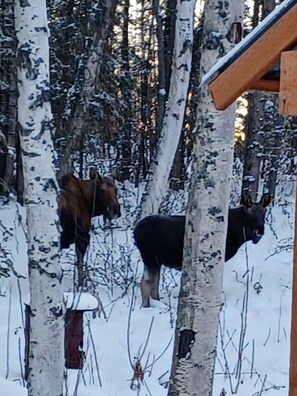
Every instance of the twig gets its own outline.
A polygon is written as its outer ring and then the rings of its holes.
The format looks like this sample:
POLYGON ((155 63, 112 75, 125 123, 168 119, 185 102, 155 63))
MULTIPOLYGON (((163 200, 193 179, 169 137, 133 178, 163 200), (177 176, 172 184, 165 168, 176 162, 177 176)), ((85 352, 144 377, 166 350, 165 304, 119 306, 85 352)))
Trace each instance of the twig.
POLYGON ((271 333, 271 328, 269 328, 269 331, 266 339, 263 344, 264 347, 267 343, 270 337, 271 333))
POLYGON ((134 369, 134 367, 131 356, 130 343, 130 331, 131 321, 132 311, 134 296, 135 290, 134 292, 135 287, 135 283, 134 282, 132 289, 131 303, 130 303, 128 316, 127 333, 126 332, 127 340, 127 347, 129 362, 132 369, 134 369))
POLYGON ((73 394, 73 396, 77 396, 78 394, 78 389, 80 381, 81 370, 78 370, 76 382, 73 394))
POLYGON ((92 334, 90 325, 90 321, 88 319, 87 324, 87 326, 89 331, 90 339, 92 344, 94 355, 96 370, 100 387, 102 387, 102 384, 100 376, 98 360, 97 361, 97 356, 95 346, 94 340, 92 334))
POLYGON ((281 326, 282 310, 282 302, 283 294, 284 292, 282 291, 280 299, 279 311, 278 324, 277 338, 277 342, 280 342, 280 330, 281 326))
POLYGON ((158 357, 153 360, 153 361, 149 366, 145 367, 145 371, 146 370, 152 366, 154 364, 163 356, 169 347, 173 338, 173 334, 169 341, 167 345, 163 351, 158 357))
POLYGON ((150 396, 152 396, 152 394, 149 389, 147 385, 146 381, 144 381, 145 386, 150 396))
POLYGON ((242 362, 242 353, 245 347, 244 345, 247 326, 248 304, 249 293, 250 273, 249 266, 247 250, 247 246, 245 245, 246 267, 246 291, 245 291, 243 300, 241 316, 241 327, 239 343, 238 354, 238 358, 236 372, 237 383, 235 389, 236 393, 237 392, 240 385, 241 380, 242 362))
POLYGON ((17 283, 19 298, 19 302, 20 306, 21 316, 22 328, 25 329, 24 313, 23 306, 24 306, 22 298, 22 292, 20 283, 20 279, 18 277, 17 279, 17 283))
MULTIPOLYGON (((269 387, 261 390, 262 394, 263 392, 267 392, 272 389, 275 390, 286 389, 286 386, 282 385, 273 385, 269 387)), ((260 396, 260 392, 258 391, 254 393, 250 396, 260 396)))
POLYGON ((26 277, 18 273, 17 272, 14 268, 12 260, 8 259, 7 258, 6 263, 14 275, 19 279, 26 279, 26 277))
MULTIPOLYGON (((227 376, 232 394, 234 393, 233 391, 233 387, 232 380, 228 363, 227 355, 226 354, 226 348, 224 347, 224 343, 222 331, 222 325, 220 320, 219 323, 219 327, 221 335, 221 346, 223 353, 224 360, 225 362, 225 366, 224 375, 228 375, 227 376)), ((230 337, 228 343, 231 339, 231 337, 230 337)), ((233 335, 235 332, 234 330, 233 335)))
POLYGON ((4 236, 6 232, 8 235, 12 237, 13 235, 14 234, 10 231, 9 231, 7 227, 3 225, 2 221, 0 219, 0 227, 2 227, 3 231, 3 236, 4 236))
POLYGON ((152 328, 154 320, 154 315, 151 320, 151 321, 148 332, 145 343, 143 350, 143 351, 140 356, 139 359, 141 360, 144 354, 150 338, 152 328))
POLYGON ((266 382, 267 376, 267 375, 266 373, 262 384, 261 389, 259 393, 259 396, 261 396, 262 395, 264 390, 264 386, 266 382))
POLYGON ((255 349, 255 343, 253 338, 252 343, 252 356, 251 369, 250 378, 252 378, 253 374, 254 365, 255 349))
POLYGON ((6 374, 5 379, 7 379, 9 375, 9 358, 10 350, 9 346, 10 336, 10 331, 11 313, 11 308, 12 292, 12 288, 11 283, 10 281, 9 295, 9 299, 8 316, 7 333, 7 337, 6 362, 7 366, 6 367, 6 374))
POLYGON ((18 352, 20 368, 22 383, 23 387, 25 387, 24 375, 23 370, 23 360, 21 354, 21 340, 19 336, 18 341, 18 352))

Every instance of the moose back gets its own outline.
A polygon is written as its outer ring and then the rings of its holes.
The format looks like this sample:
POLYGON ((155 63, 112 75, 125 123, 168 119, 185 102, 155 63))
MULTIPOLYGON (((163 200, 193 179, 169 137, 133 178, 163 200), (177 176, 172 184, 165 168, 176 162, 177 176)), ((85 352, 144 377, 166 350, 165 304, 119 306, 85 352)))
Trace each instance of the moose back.
MULTIPOLYGON (((141 282, 142 306, 149 307, 150 301, 150 297, 159 300, 159 282, 161 265, 163 265, 180 270, 182 266, 184 237, 185 229, 185 216, 175 216, 153 215, 140 220, 134 230, 134 234, 135 242, 141 254, 144 264, 144 270, 141 282)), ((253 202, 249 194, 244 192, 241 199, 242 206, 229 210, 225 257, 226 262, 234 256, 243 243, 251 240, 255 244, 259 242, 264 233, 264 228, 266 208, 272 200, 270 194, 264 194, 258 203, 253 202)))

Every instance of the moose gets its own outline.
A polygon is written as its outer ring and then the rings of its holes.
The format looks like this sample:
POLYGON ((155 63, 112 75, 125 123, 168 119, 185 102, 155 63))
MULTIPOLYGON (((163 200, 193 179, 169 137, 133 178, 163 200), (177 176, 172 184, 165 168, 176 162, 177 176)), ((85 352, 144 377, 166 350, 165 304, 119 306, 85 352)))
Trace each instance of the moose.
MULTIPOLYGON (((141 283, 142 307, 150 307, 150 297, 159 301, 159 282, 161 265, 181 270, 182 266, 184 237, 185 231, 185 216, 150 215, 144 218, 137 223, 134 230, 134 237, 136 245, 140 252, 144 265, 144 270, 141 283)), ((264 234, 264 228, 266 208, 271 203, 271 195, 267 193, 263 195, 258 203, 252 201, 251 196, 247 193, 243 193, 241 199, 241 207, 229 209, 225 257, 225 261, 230 260, 237 252, 240 247, 247 241, 251 241, 256 245, 264 234)))
POLYGON ((102 176, 92 167, 89 172, 90 180, 86 180, 75 177, 72 173, 68 173, 62 176, 60 183, 61 191, 59 199, 59 208, 60 220, 62 231, 60 240, 61 248, 68 248, 70 244, 75 243, 77 257, 77 261, 81 263, 90 241, 91 219, 93 217, 102 215, 109 219, 115 218, 121 216, 120 206, 117 198, 115 182, 111 176, 102 176))

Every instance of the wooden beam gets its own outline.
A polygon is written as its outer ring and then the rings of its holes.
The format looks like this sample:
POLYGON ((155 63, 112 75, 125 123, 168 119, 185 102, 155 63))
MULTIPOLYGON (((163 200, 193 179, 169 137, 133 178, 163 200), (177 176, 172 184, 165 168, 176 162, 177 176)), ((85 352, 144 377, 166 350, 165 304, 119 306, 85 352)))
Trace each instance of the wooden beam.
POLYGON ((280 82, 277 80, 273 80, 259 79, 261 80, 253 81, 248 88, 250 90, 268 91, 271 92, 279 92, 279 90, 280 82))
POLYGON ((209 88, 214 101, 215 107, 219 110, 224 110, 255 82, 260 80, 263 75, 268 72, 271 67, 280 60, 280 53, 291 48, 297 43, 297 3, 285 14, 277 21, 244 52, 221 73, 212 80, 209 84, 209 88))
POLYGON ((297 51, 292 51, 290 52, 283 52, 281 55, 281 68, 280 83, 279 106, 279 110, 280 114, 297 116, 297 51))
POLYGON ((295 221, 294 244, 293 266, 292 295, 291 323, 290 361, 290 367, 289 390, 289 396, 297 396, 297 185, 296 183, 295 202, 295 221))

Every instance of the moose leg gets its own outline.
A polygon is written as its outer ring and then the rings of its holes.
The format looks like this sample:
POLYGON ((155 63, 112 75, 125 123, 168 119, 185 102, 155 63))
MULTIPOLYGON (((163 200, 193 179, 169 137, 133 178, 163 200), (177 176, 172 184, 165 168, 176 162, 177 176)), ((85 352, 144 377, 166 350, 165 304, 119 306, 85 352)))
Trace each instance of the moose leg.
POLYGON ((76 262, 77 269, 77 277, 78 287, 84 286, 84 276, 83 259, 83 255, 82 255, 80 250, 76 247, 76 253, 77 263, 76 262))
MULTIPOLYGON (((155 264, 154 262, 151 266, 152 262, 151 260, 149 265, 145 264, 144 265, 144 270, 140 286, 142 298, 142 306, 145 307, 149 307, 150 305, 150 297, 154 298, 155 299, 159 299, 159 295, 158 288, 159 284, 160 268, 158 268, 155 264)), ((144 261, 145 263, 145 258, 144 261)))
POLYGON ((63 231, 65 230, 63 230, 60 237, 60 243, 61 249, 69 248, 70 244, 72 243, 71 239, 67 236, 66 232, 63 231))
POLYGON ((75 243, 76 251, 77 262, 78 280, 78 286, 85 286, 85 276, 84 263, 83 259, 89 243, 90 238, 89 234, 87 235, 77 237, 77 239, 75 243))
POLYGON ((151 297, 156 300, 160 300, 159 294, 159 290, 160 274, 160 267, 158 267, 152 278, 152 282, 151 297))

